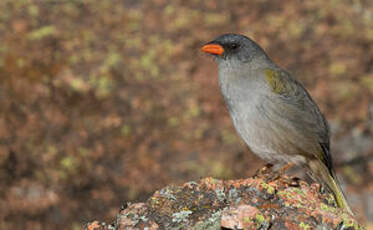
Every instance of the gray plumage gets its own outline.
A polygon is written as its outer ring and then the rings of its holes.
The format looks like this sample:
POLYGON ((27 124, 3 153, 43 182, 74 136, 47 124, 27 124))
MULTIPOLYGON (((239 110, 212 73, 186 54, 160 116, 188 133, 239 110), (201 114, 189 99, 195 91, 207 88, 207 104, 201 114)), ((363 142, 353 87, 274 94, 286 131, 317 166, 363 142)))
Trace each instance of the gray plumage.
POLYGON ((227 104, 231 118, 238 133, 253 152, 268 162, 275 164, 284 164, 293 163, 299 166, 305 166, 307 173, 327 186, 335 195, 338 204, 352 213, 343 195, 336 179, 332 164, 332 160, 329 148, 329 129, 326 120, 318 107, 304 87, 289 74, 274 63, 266 54, 260 46, 250 39, 244 36, 235 34, 224 34, 205 46, 205 52, 213 54, 218 65, 219 79, 221 90, 227 104), (212 44, 223 48, 224 52, 211 51, 207 48, 212 44))

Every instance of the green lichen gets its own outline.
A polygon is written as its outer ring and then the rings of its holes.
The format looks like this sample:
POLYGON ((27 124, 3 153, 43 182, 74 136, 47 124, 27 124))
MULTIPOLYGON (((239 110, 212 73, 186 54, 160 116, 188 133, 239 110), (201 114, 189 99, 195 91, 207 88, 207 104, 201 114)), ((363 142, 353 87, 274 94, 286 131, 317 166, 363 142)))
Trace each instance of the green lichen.
POLYGON ((335 208, 330 206, 323 203, 321 203, 320 206, 321 210, 323 210, 334 213, 336 212, 336 209, 335 208))
POLYGON ((266 188, 266 192, 269 194, 275 194, 275 190, 276 191, 274 187, 264 182, 262 182, 261 185, 265 190, 266 188))
POLYGON ((225 201, 223 200, 227 197, 226 196, 224 192, 224 188, 217 188, 215 191, 217 198, 220 202, 225 201))
POLYGON ((304 191, 299 188, 293 187, 291 187, 290 190, 291 191, 303 196, 304 198, 306 194, 305 195, 304 191))
MULTIPOLYGON (((291 187, 290 190, 286 190, 280 191, 277 193, 284 201, 284 205, 287 207, 289 207, 291 206, 295 208, 310 208, 304 206, 304 201, 303 196, 301 197, 297 196, 297 191, 293 191, 291 187), (291 202, 295 200, 298 202, 291 202)), ((301 192, 300 194, 302 194, 301 192)))
POLYGON ((258 229, 268 229, 270 225, 268 218, 266 218, 263 214, 259 213, 258 214, 257 213, 255 217, 256 227, 258 229))
POLYGON ((281 197, 283 197, 281 198, 285 200, 290 199, 292 198, 292 194, 291 196, 290 192, 288 192, 284 190, 282 191, 280 191, 276 194, 281 197))
POLYGON ((328 205, 335 206, 336 206, 336 201, 333 194, 328 194, 328 196, 324 199, 327 201, 328 205))
POLYGON ((191 212, 193 211, 187 210, 183 211, 182 211, 175 213, 172 214, 172 222, 174 222, 178 223, 186 221, 186 218, 193 213, 191 212))
POLYGON ((265 217, 261 214, 256 214, 255 218, 258 223, 263 223, 261 222, 265 221, 265 217))
POLYGON ((195 230, 212 230, 221 229, 220 221, 221 219, 221 211, 219 211, 212 214, 211 213, 211 217, 208 218, 203 220, 203 221, 197 223, 193 228, 195 230))
POLYGON ((303 222, 302 221, 299 225, 301 229, 302 228, 303 230, 307 230, 310 229, 310 225, 303 222))
POLYGON ((160 190, 159 193, 161 197, 171 200, 176 200, 176 198, 173 194, 173 190, 171 188, 167 187, 165 188, 160 190))
POLYGON ((343 213, 342 216, 342 222, 339 224, 345 227, 340 229, 352 229, 356 230, 363 229, 365 228, 361 228, 357 222, 346 214, 343 213))
POLYGON ((246 225, 251 222, 252 222, 252 219, 249 217, 243 217, 243 220, 242 220, 245 225, 246 225))
POLYGON ((159 201, 157 197, 151 197, 150 200, 150 204, 152 208, 154 208, 159 205, 160 202, 159 201))

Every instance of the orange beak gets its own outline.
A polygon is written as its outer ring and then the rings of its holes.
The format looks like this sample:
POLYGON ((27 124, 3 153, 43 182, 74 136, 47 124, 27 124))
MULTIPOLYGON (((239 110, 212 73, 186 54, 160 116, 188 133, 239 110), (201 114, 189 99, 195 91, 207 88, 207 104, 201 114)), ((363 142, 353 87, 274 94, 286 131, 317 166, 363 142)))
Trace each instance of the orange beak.
POLYGON ((224 53, 224 49, 221 45, 215 44, 208 44, 204 45, 201 49, 201 51, 207 53, 217 55, 222 55, 224 53))

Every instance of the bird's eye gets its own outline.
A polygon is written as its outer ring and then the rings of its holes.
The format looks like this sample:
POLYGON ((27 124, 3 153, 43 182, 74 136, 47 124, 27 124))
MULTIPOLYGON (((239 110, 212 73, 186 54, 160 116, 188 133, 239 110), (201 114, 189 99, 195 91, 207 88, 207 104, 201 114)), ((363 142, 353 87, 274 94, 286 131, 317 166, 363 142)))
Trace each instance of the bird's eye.
POLYGON ((240 46, 236 43, 232 43, 230 46, 231 49, 234 50, 238 48, 240 46))

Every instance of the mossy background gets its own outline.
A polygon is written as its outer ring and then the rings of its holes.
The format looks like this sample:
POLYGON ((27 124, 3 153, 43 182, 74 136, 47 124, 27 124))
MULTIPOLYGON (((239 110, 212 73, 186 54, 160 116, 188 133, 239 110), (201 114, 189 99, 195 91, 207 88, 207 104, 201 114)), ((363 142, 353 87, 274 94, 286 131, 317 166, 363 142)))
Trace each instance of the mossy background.
POLYGON ((171 183, 179 183, 208 176, 220 178, 241 178, 249 176, 264 163, 251 154, 236 135, 219 91, 216 75, 216 67, 211 59, 200 53, 199 47, 224 32, 238 32, 249 36, 261 44, 273 59, 303 82, 329 120, 333 131, 333 153, 338 172, 352 205, 363 223, 373 223, 373 164, 372 160, 373 148, 373 1, 364 0, 299 1, 293 0, 193 0, 189 1, 175 0, 64 0, 1 0, 0 6, 0 229, 70 229, 80 229, 83 223, 98 218, 110 222, 123 201, 142 201, 155 190, 171 183))

